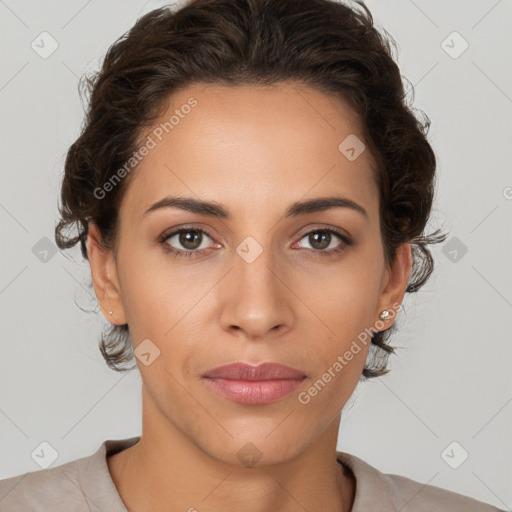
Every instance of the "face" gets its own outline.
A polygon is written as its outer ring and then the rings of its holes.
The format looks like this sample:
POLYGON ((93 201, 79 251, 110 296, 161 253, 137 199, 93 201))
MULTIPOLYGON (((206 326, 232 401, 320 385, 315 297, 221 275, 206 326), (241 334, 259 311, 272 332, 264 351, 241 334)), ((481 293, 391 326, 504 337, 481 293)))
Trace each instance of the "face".
MULTIPOLYGON (((249 442, 257 448, 262 464, 287 460, 308 448, 338 424, 341 410, 356 386, 366 360, 369 343, 354 343, 365 329, 375 325, 379 312, 402 300, 409 273, 408 246, 401 251, 394 266, 386 267, 379 227, 379 202, 368 149, 350 160, 338 147, 349 136, 364 140, 357 116, 342 102, 302 85, 283 83, 272 87, 194 85, 173 95, 168 110, 141 139, 149 149, 132 176, 120 208, 120 235, 117 256, 95 250, 89 238, 88 245, 95 289, 110 322, 129 324, 134 350, 140 345, 144 357, 136 360, 142 378, 144 427, 157 435, 178 433, 218 460, 240 465, 239 453, 249 442), (305 377, 287 394, 267 403, 243 403, 220 394, 211 387, 203 375, 216 366, 241 361, 253 364, 274 361, 299 370, 305 377), (150 208, 168 196, 214 204, 195 212, 176 206, 150 208), (333 197, 348 200, 333 207, 300 208, 296 204, 333 197), (161 129, 174 113, 172 129, 161 129)), ((378 331, 391 326, 389 319, 378 331)))

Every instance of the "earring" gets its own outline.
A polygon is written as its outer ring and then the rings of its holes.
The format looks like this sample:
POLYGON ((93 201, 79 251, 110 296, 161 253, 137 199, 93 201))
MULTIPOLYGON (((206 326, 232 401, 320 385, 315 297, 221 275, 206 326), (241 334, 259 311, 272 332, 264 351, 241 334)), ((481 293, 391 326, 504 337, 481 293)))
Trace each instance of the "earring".
POLYGON ((113 312, 114 311, 109 310, 109 312, 108 310, 109 314, 111 314, 112 316, 113 312))
POLYGON ((391 315, 389 311, 388 310, 384 310, 380 313, 379 318, 382 320, 387 320, 391 315))

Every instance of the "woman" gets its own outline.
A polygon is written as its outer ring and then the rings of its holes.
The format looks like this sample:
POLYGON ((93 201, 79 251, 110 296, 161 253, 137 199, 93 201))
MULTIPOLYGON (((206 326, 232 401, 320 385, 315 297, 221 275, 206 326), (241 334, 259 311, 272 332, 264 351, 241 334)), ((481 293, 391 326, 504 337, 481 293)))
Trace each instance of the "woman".
POLYGON ((93 284, 102 312, 113 326, 102 338, 101 349, 109 367, 121 371, 134 361, 143 381, 143 427, 141 437, 105 441, 95 454, 49 469, 1 481, 0 510, 153 511, 167 510, 326 511, 498 510, 471 498, 380 471, 352 455, 336 451, 341 412, 359 380, 383 375, 391 348, 388 343, 404 294, 418 291, 434 270, 429 245, 446 239, 441 233, 424 234, 433 201, 436 160, 426 137, 428 122, 421 124, 406 104, 399 70, 392 58, 388 41, 375 30, 371 14, 362 2, 359 10, 328 0, 195 0, 176 11, 163 7, 146 15, 110 49, 98 74, 89 81, 91 96, 85 127, 67 154, 56 240, 61 250, 79 244, 90 264, 93 284), (67 238, 63 231, 76 223, 79 235, 67 238))

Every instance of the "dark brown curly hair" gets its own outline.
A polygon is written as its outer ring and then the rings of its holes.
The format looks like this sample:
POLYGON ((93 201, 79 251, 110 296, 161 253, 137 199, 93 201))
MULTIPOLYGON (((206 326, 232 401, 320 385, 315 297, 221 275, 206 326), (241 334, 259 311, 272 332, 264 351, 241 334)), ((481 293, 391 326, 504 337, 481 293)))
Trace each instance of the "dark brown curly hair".
MULTIPOLYGON (((193 0, 177 9, 167 6, 152 11, 137 20, 134 26, 110 47, 99 71, 81 78, 78 90, 90 98, 80 135, 67 152, 61 191, 60 220, 55 228, 55 240, 60 249, 70 248, 80 242, 82 255, 88 260, 86 243, 89 221, 99 228, 102 248, 116 252, 118 236, 118 213, 121 199, 133 176, 134 170, 109 191, 109 201, 101 200, 96 193, 132 156, 145 129, 168 108, 171 94, 191 84, 199 83, 229 85, 245 84, 268 85, 286 80, 301 83, 347 102, 360 115, 365 140, 376 165, 374 172, 379 190, 381 231, 386 261, 391 264, 400 243, 412 243, 413 267, 406 292, 417 292, 431 275, 434 265, 428 245, 444 241, 446 236, 438 230, 427 236, 424 232, 433 203, 436 157, 426 137, 431 121, 421 110, 422 120, 417 118, 405 92, 399 69, 393 58, 390 42, 397 48, 392 36, 383 36, 375 27, 371 13, 361 0, 352 7, 333 0, 193 0), (63 231, 76 223, 77 236, 66 236, 63 231)), ((135 369, 133 351, 128 325, 108 325, 99 342, 100 350, 110 368, 120 371, 135 369)), ((372 334, 370 354, 362 375, 367 378, 385 374, 388 357, 395 350, 387 342, 396 326, 396 321, 389 329, 372 334)))

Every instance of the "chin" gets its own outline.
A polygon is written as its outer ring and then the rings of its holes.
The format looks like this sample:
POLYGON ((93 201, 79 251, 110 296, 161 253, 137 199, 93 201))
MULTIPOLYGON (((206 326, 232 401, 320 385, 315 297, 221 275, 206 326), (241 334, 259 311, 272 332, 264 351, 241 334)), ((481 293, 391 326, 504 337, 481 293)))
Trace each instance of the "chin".
POLYGON ((293 435, 281 426, 277 428, 274 432, 269 435, 270 430, 264 429, 248 429, 244 434, 238 433, 231 438, 228 434, 222 438, 208 439, 206 444, 198 443, 202 450, 210 456, 226 464, 243 467, 264 466, 286 463, 304 451, 311 442, 304 438, 304 432, 293 435), (281 434, 276 433, 278 428, 283 428, 281 434))

